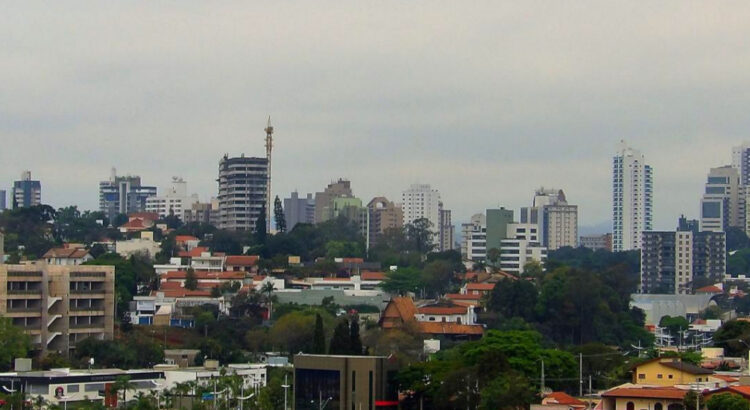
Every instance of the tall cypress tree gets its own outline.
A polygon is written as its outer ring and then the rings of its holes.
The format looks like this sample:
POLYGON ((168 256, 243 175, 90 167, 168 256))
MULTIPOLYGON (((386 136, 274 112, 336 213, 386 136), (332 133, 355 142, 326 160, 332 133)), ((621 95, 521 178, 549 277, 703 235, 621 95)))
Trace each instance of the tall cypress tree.
POLYGON ((277 195, 274 202, 274 217, 277 231, 282 233, 286 231, 286 224, 285 217, 281 201, 277 195))
POLYGON ((265 245, 266 241, 267 233, 266 207, 264 202, 263 204, 260 213, 255 225, 255 239, 257 244, 265 245))
POLYGON ((313 340, 312 353, 317 354, 325 354, 325 340, 323 324, 322 318, 320 314, 316 314, 316 319, 314 331, 313 340))
POLYGON ((350 353, 350 347, 349 320, 345 319, 340 320, 335 328, 329 347, 329 354, 345 355, 350 353))
POLYGON ((352 317, 349 329, 350 331, 350 353, 354 355, 363 355, 363 349, 362 342, 360 336, 359 319, 356 315, 352 317))

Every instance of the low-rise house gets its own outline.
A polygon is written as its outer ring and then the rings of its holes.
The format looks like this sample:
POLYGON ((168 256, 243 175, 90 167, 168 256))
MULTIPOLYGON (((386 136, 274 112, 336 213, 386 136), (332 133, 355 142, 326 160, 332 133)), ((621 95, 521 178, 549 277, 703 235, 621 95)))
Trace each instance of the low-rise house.
POLYGON ((484 331, 483 326, 475 324, 474 320, 473 307, 461 307, 455 306, 455 310, 444 306, 430 306, 419 309, 415 306, 411 298, 405 297, 393 297, 381 314, 379 323, 382 329, 394 329, 416 325, 422 334, 433 336, 443 336, 458 339, 473 339, 481 337, 484 331), (449 317, 454 321, 448 321, 449 317), (458 309, 463 309, 460 313, 458 309))
POLYGON ((232 271, 257 272, 257 264, 259 260, 259 256, 255 255, 228 255, 225 259, 225 271, 232 271))
POLYGON ((469 294, 483 296, 488 296, 494 290, 496 283, 467 283, 461 288, 460 293, 465 294, 469 294))
POLYGON ((587 403, 577 399, 563 392, 552 392, 544 397, 541 404, 548 407, 541 407, 544 408, 549 408, 549 406, 557 405, 562 406, 568 409, 577 410, 582 410, 587 408, 587 403))
POLYGON ((686 394, 690 390, 666 386, 639 386, 625 385, 619 386, 602 393, 602 400, 599 408, 602 410, 638 410, 642 409, 663 410, 683 410, 683 400, 686 394))
POLYGON ((89 251, 82 246, 72 246, 66 243, 66 246, 59 248, 53 248, 49 250, 43 255, 43 259, 50 265, 80 265, 90 260, 94 259, 89 252, 89 251))
POLYGON ((681 361, 679 358, 656 358, 636 365, 633 370, 633 383, 636 384, 665 386, 684 385, 694 383, 708 382, 714 371, 681 361))

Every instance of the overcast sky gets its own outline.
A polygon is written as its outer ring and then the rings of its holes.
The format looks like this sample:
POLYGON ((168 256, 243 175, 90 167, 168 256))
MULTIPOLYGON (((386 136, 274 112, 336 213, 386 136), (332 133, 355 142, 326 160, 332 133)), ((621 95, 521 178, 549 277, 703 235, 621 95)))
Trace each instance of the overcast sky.
POLYGON ((731 163, 731 147, 750 138, 750 2, 566 2, 562 1, 466 2, 449 1, 307 2, 17 2, 0 5, 0 186, 9 188, 25 168, 43 183, 43 201, 57 207, 74 204, 84 209, 98 208, 98 181, 108 178, 112 165, 122 174, 139 174, 147 184, 164 187, 174 175, 186 178, 189 189, 206 199, 215 194, 219 158, 225 153, 264 156, 264 125, 269 114, 274 126, 273 192, 283 198, 291 191, 316 192, 337 177, 351 178, 354 193, 365 201, 379 194, 395 200, 411 182, 429 183, 439 190, 457 225, 483 209, 500 205, 515 209, 530 204, 535 187, 564 188, 570 202, 579 205, 580 225, 597 225, 611 220, 611 159, 620 138, 643 151, 654 169, 655 228, 672 229, 680 212, 697 218, 698 202, 708 168, 731 163))

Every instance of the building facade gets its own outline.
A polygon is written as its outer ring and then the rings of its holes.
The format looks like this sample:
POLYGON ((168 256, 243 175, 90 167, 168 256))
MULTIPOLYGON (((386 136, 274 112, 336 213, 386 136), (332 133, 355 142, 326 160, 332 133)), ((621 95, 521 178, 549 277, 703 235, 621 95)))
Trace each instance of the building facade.
POLYGON ((13 208, 21 208, 41 205, 41 185, 40 181, 31 179, 31 171, 24 171, 21 176, 20 180, 14 182, 12 200, 13 198, 13 208))
POLYGON ((332 217, 333 213, 332 209, 333 205, 333 200, 336 198, 354 198, 350 181, 343 179, 339 179, 338 181, 330 183, 322 192, 317 192, 315 195, 314 222, 319 223, 327 221, 332 217))
POLYGON ((0 265, 0 316, 11 318, 14 325, 23 329, 31 338, 33 348, 42 352, 57 351, 67 354, 79 341, 92 337, 103 340, 112 338, 114 322, 114 266, 70 266, 37 264, 35 265, 0 265))
POLYGON ((442 202, 440 204, 439 239, 439 250, 442 252, 454 249, 454 231, 455 229, 452 222, 451 210, 443 209, 442 202))
POLYGON ((736 168, 729 165, 710 169, 704 193, 701 199, 700 226, 702 231, 711 231, 715 232, 726 231, 730 226, 745 230, 745 189, 741 182, 740 174, 736 168))
POLYGON ((436 238, 439 238, 441 200, 439 191, 431 188, 430 184, 412 184, 408 189, 402 192, 403 225, 410 224, 419 219, 427 219, 430 223, 436 238))
POLYGON ((492 249, 500 249, 502 246, 502 241, 509 237, 508 225, 514 223, 514 212, 511 210, 502 207, 498 209, 486 209, 486 249, 488 253, 492 249))
POLYGON ((521 208, 521 223, 535 223, 539 226, 541 244, 551 250, 555 250, 565 246, 578 247, 578 206, 568 204, 563 190, 539 188, 535 193, 532 208, 521 208))
POLYGON ((487 256, 486 241, 486 218, 484 214, 479 213, 472 216, 469 223, 462 224, 461 227, 462 240, 461 245, 461 252, 463 260, 475 262, 481 262, 485 261, 487 256))
POLYGON ((617 252, 641 248, 642 232, 652 230, 653 184, 652 168, 645 163, 645 157, 641 152, 629 147, 622 141, 613 160, 613 250, 617 252))
POLYGON ((679 231, 655 231, 643 232, 643 245, 641 249, 641 280, 640 291, 644 293, 667 294, 690 294, 693 280, 698 277, 713 278, 720 280, 726 274, 726 237, 724 232, 707 232, 679 231))
POLYGON ((146 212, 146 199, 157 195, 157 188, 153 186, 146 186, 142 185, 140 176, 117 176, 116 170, 113 167, 109 180, 99 182, 99 208, 111 222, 119 214, 128 214, 136 212, 146 212))
POLYGON ((596 251, 602 249, 600 250, 612 251, 612 234, 610 233, 599 235, 584 235, 580 236, 580 246, 596 251))
POLYGON ((547 258, 547 249, 541 245, 539 237, 539 228, 537 224, 523 223, 514 223, 507 226, 509 236, 501 241, 499 268, 504 272, 524 275, 526 264, 533 261, 543 265, 547 258))
POLYGON ((191 208, 192 205, 199 202, 197 195, 188 196, 187 191, 187 182, 179 177, 173 177, 170 185, 161 195, 148 197, 146 200, 146 212, 152 212, 158 214, 161 218, 165 218, 171 214, 182 220, 184 217, 184 211, 191 208))
POLYGON ((191 204, 188 208, 183 211, 183 217, 182 219, 185 224, 194 223, 209 224, 213 226, 219 226, 219 200, 213 197, 210 202, 196 202, 191 204))
POLYGON ((257 220, 264 211, 267 202, 268 164, 267 158, 249 157, 229 157, 225 155, 219 162, 218 194, 219 208, 219 228, 233 230, 246 230, 251 231, 255 230, 257 220))
POLYGON ((390 229, 400 229, 403 225, 403 212, 402 208, 384 197, 375 197, 367 204, 368 216, 368 246, 371 247, 376 245, 380 240, 385 232, 390 229))
POLYGON ((312 194, 308 194, 303 198, 300 197, 298 191, 291 192, 290 198, 285 198, 283 201, 285 218, 287 230, 291 231, 296 224, 302 223, 311 224, 315 223, 315 201, 313 198, 312 194))

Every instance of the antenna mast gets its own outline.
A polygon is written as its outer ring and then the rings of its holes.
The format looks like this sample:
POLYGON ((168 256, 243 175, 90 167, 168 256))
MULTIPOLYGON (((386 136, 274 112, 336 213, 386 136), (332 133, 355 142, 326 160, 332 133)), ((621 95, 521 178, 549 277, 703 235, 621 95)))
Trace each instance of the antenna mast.
POLYGON ((271 165, 273 140, 272 136, 273 132, 273 127, 271 124, 271 120, 269 115, 267 125, 265 129, 266 135, 266 145, 267 171, 266 214, 266 232, 270 232, 271 208, 271 165))

